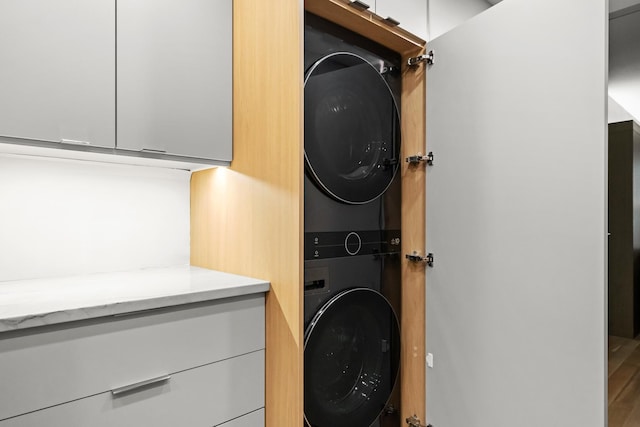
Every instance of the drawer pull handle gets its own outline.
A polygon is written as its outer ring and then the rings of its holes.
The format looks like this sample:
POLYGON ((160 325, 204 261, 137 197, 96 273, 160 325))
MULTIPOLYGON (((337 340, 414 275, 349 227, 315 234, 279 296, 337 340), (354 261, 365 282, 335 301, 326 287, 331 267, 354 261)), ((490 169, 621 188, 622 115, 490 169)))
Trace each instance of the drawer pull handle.
POLYGON ((61 138, 60 143, 64 144, 75 145, 81 145, 88 146, 92 145, 92 143, 88 141, 79 140, 67 139, 62 139, 61 138))
POLYGON ((163 383, 169 381, 171 377, 170 375, 163 376, 147 380, 121 387, 111 390, 111 392, 114 397, 118 397, 120 395, 131 392, 138 389, 143 388, 157 384, 163 383))

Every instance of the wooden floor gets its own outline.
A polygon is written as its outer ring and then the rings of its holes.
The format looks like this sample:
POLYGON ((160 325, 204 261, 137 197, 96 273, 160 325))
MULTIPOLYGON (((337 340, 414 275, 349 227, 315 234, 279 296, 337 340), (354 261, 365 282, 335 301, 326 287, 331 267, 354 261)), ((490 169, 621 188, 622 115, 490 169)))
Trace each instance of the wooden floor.
POLYGON ((609 336, 608 349, 608 395, 609 427, 640 427, 640 338, 632 339, 609 336))

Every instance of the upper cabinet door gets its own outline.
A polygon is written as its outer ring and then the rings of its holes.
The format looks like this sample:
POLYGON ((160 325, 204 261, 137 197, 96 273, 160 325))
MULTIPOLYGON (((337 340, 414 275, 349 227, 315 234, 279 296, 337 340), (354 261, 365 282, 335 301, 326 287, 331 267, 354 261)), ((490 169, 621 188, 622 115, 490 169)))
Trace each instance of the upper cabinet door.
POLYGON ((375 0, 375 13, 383 18, 391 18, 399 22, 399 26, 404 29, 427 41, 427 0, 375 0))
POLYGON ((175 155, 231 161, 232 152, 232 0, 126 0, 117 2, 117 149, 160 151, 175 155))
POLYGON ((435 263, 426 273, 426 350, 433 355, 433 368, 427 368, 427 422, 435 426, 530 427, 543 425, 600 427, 606 424, 605 298, 606 294, 606 138, 607 2, 596 0, 511 0, 502 2, 431 42, 428 48, 436 51, 435 63, 427 70, 427 151, 433 151, 436 162, 427 169, 427 220, 426 251, 434 253, 435 263))
POLYGON ((0 136, 12 137, 57 142, 61 141, 87 143, 94 146, 113 147, 115 143, 115 4, 113 0, 1 0, 0 8, 0 136))

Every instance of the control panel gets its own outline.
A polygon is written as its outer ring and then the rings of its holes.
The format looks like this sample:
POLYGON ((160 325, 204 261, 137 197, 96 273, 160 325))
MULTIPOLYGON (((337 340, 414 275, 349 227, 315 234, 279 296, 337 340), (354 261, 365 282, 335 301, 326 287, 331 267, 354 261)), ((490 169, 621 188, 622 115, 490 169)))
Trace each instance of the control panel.
POLYGON ((304 248, 305 255, 304 259, 308 260, 355 256, 368 255, 381 256, 398 255, 400 252, 400 230, 365 230, 363 231, 329 232, 313 232, 305 233, 304 248))

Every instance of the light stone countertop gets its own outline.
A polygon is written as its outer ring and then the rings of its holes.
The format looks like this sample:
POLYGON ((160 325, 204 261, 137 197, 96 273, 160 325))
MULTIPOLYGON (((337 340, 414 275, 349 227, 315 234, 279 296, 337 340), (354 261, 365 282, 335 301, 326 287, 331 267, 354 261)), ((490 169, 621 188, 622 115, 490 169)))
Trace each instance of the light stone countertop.
POLYGON ((190 266, 142 269, 134 271, 39 279, 0 282, 0 332, 128 313, 244 295, 268 292, 270 284, 266 281, 190 266))

